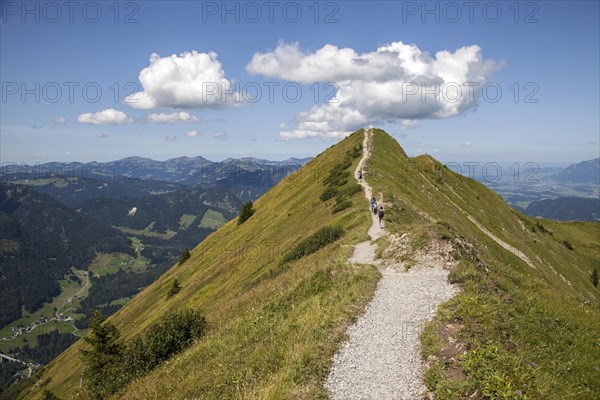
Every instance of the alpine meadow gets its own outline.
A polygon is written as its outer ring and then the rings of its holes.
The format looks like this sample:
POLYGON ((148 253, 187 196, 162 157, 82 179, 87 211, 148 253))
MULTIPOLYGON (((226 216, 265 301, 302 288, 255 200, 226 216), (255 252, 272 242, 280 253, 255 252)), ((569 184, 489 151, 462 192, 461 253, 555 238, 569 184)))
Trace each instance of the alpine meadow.
MULTIPOLYGON (((338 143, 283 180, 254 203, 254 213, 242 224, 230 221, 192 250, 190 259, 171 268, 107 321, 120 333, 119 343, 126 344, 160 324, 172 312, 185 309, 198 310, 206 320, 206 333, 151 370, 115 390, 111 397, 123 399, 152 398, 327 398, 323 385, 333 356, 348 327, 362 312, 375 291, 380 272, 372 265, 347 263, 354 244, 365 239, 370 220, 363 193, 349 189, 357 183, 352 174, 362 153, 363 128, 338 143), (321 200, 333 176, 341 197, 321 200), (175 279, 182 287, 175 295, 168 295, 175 279), (349 207, 336 211, 338 203, 346 201, 349 207), (317 234, 335 228, 337 235, 317 234)), ((385 203, 388 234, 377 240, 378 261, 387 256, 410 261, 432 250, 431 243, 448 242, 456 262, 447 279, 460 290, 451 300, 442 304, 434 319, 423 328, 421 356, 426 363, 425 382, 436 398, 455 399, 475 393, 482 398, 594 399, 600 392, 597 376, 600 367, 598 290, 589 278, 600 258, 598 223, 564 223, 530 218, 510 208, 500 197, 476 181, 456 174, 428 155, 409 158, 396 141, 385 132, 375 129, 370 142, 371 155, 363 172, 366 180, 385 203), (390 251, 394 234, 409 237, 408 247, 390 251)), ((31 379, 19 398, 41 398, 46 390, 61 398, 93 398, 81 376, 86 367, 80 352, 91 346, 80 340, 31 379)))

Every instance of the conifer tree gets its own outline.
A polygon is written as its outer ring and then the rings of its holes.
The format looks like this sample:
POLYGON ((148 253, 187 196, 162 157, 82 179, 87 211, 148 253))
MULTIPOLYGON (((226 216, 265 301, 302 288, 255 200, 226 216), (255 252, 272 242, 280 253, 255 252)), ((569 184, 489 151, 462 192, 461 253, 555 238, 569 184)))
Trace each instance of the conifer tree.
POLYGON ((123 346, 117 342, 120 336, 118 329, 112 323, 106 322, 100 311, 96 310, 93 317, 90 322, 91 333, 84 337, 85 342, 92 347, 89 349, 81 349, 83 361, 86 367, 83 375, 84 383, 93 399, 98 399, 105 398, 114 392, 114 386, 119 383, 112 378, 119 374, 115 372, 119 369, 120 360, 123 352, 123 346))
POLYGON ((249 202, 244 203, 240 211, 238 220, 237 224, 240 225, 243 223, 253 215, 255 211, 253 208, 253 202, 251 201, 247 201, 249 202))

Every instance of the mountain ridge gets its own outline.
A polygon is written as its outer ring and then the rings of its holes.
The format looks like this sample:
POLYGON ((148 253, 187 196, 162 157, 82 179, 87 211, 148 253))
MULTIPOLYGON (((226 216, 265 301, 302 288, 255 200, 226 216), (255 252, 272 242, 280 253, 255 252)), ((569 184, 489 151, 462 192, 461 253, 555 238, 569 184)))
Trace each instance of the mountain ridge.
POLYGON ((600 158, 594 158, 596 159, 587 160, 577 163, 572 164, 557 174, 550 177, 550 180, 563 183, 565 182, 580 183, 590 183, 600 185, 600 158))
POLYGON ((130 157, 115 161, 99 163, 65 163, 55 162, 31 166, 27 165, 5 164, 0 172, 1 181, 40 186, 49 193, 62 195, 55 187, 62 190, 70 185, 88 186, 88 192, 96 185, 109 185, 119 193, 126 193, 133 197, 158 191, 171 191, 180 186, 196 186, 227 188, 243 200, 255 200, 278 181, 304 165, 310 159, 299 159, 291 158, 281 161, 272 161, 253 158, 228 159, 220 162, 214 162, 197 155, 197 157, 181 157, 160 161, 138 157, 130 157))
MULTIPOLYGON (((205 398, 325 398, 324 378, 347 326, 362 311, 374 292, 380 272, 370 265, 349 266, 352 245, 364 240, 371 220, 362 191, 354 192, 352 175, 358 160, 344 158, 363 142, 361 129, 316 157, 301 169, 287 176, 255 202, 255 213, 240 226, 234 219, 197 246, 185 264, 173 267, 110 319, 122 333, 123 340, 129 340, 158 321, 168 310, 191 306, 200 308, 211 326, 209 334, 179 355, 122 390, 118 398, 200 397, 205 398), (346 234, 309 255, 290 258, 289 253, 328 226, 341 226, 346 234), (166 296, 175 278, 183 288, 167 301, 166 296), (334 197, 322 196, 331 181, 334 197)), ((429 364, 425 379, 429 390, 436 394, 475 395, 522 398, 553 398, 553 394, 575 393, 590 400, 600 389, 592 374, 600 353, 591 338, 600 328, 594 303, 598 299, 588 275, 600 257, 597 223, 563 223, 529 218, 510 208, 498 195, 471 179, 453 173, 431 157, 408 158, 398 143, 386 133, 374 128, 373 155, 363 171, 374 192, 380 194, 386 209, 386 227, 394 234, 410 233, 411 246, 385 255, 390 245, 384 238, 376 242, 378 255, 410 263, 412 258, 427 255, 430 240, 446 241, 456 246, 457 268, 450 273, 449 280, 461 286, 461 292, 441 307, 437 317, 422 333, 423 355, 429 364), (556 319, 565 329, 556 329, 556 319), (569 369, 554 369, 556 363, 569 369)), ((41 385, 22 392, 25 398, 39 398, 44 387, 63 397, 74 398, 79 391, 79 343, 58 357, 37 380, 41 385)))
MULTIPOLYGON (((69 172, 76 171, 85 167, 105 167, 106 170, 113 170, 116 165, 143 164, 155 167, 170 166, 182 163, 190 163, 206 167, 217 164, 226 164, 234 162, 252 162, 274 166, 281 165, 287 165, 304 164, 309 161, 313 157, 300 158, 292 157, 279 161, 264 159, 255 157, 227 158, 221 161, 213 161, 201 156, 183 156, 171 158, 163 161, 155 160, 150 158, 137 156, 130 156, 115 160, 102 162, 95 161, 85 162, 74 161, 72 162, 66 162, 54 161, 45 163, 27 164, 10 163, 4 164, 0 172, 0 176, 16 174, 58 172, 62 171, 69 172)), ((123 176, 130 177, 134 177, 126 171, 123 176)))

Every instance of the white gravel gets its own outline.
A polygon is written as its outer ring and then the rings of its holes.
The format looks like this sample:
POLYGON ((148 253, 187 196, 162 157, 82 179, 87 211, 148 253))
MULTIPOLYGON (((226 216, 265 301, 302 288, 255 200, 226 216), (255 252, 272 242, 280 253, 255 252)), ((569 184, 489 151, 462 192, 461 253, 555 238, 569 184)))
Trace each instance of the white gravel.
MULTIPOLYGON (((457 290, 447 282, 448 252, 432 245, 426 257, 415 257, 415 265, 406 273, 403 262, 388 261, 381 269, 382 275, 373 298, 363 315, 348 330, 348 340, 343 343, 333 359, 333 365, 325 385, 332 399, 337 400, 395 399, 417 400, 423 398, 426 391, 423 381, 419 338, 425 323, 433 318, 439 304, 451 298, 457 290)), ((369 241, 357 245, 349 263, 373 263, 375 248, 369 241)), ((397 255, 404 252, 403 245, 407 240, 404 234, 401 238, 390 237, 391 253, 397 255)), ((376 218, 369 232, 373 240, 388 233, 379 227, 376 218)), ((368 157, 368 139, 373 132, 366 130, 364 144, 365 153, 357 171, 368 157)), ((369 199, 371 195, 371 189, 363 180, 362 184, 369 199)))
POLYGON ((364 264, 373 263, 374 258, 376 250, 376 246, 368 241, 359 243, 359 244, 355 246, 353 254, 348 261, 352 263, 364 264))
POLYGON ((448 271, 438 266, 433 267, 418 265, 403 273, 384 272, 374 296, 365 313, 348 331, 349 340, 343 343, 340 349, 333 359, 333 366, 327 379, 326 386, 332 399, 348 400, 361 399, 401 399, 414 400, 421 399, 426 389, 423 385, 419 337, 425 323, 433 318, 438 305, 452 297, 456 289, 446 282, 448 271))

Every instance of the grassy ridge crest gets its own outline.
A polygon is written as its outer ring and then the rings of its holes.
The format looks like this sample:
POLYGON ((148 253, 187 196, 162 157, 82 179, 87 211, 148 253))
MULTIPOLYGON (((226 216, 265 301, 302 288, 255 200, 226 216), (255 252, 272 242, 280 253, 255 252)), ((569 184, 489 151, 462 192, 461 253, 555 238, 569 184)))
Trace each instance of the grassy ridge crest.
POLYGON ((431 157, 425 155, 412 158, 404 156, 398 143, 384 132, 376 130, 369 179, 375 192, 382 192, 389 207, 386 216, 389 228, 393 233, 412 232, 417 242, 429 237, 454 241, 458 248, 459 267, 450 274, 451 281, 461 286, 461 292, 448 302, 441 306, 436 318, 426 329, 422 337, 424 357, 430 367, 426 375, 427 385, 438 399, 484 398, 498 399, 598 399, 600 395, 600 292, 591 284, 590 275, 600 262, 600 223, 566 223, 530 218, 514 210, 496 194, 480 183, 455 173, 431 157), (494 236, 520 252, 515 254, 500 245, 469 219, 474 220, 494 236), (520 257, 521 252, 533 264, 533 268, 520 257))

